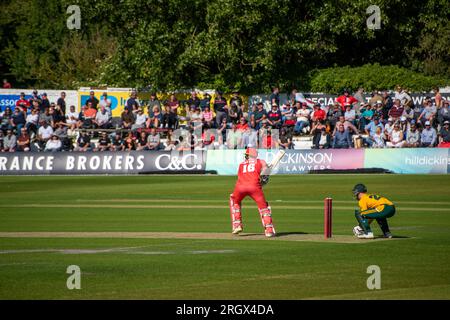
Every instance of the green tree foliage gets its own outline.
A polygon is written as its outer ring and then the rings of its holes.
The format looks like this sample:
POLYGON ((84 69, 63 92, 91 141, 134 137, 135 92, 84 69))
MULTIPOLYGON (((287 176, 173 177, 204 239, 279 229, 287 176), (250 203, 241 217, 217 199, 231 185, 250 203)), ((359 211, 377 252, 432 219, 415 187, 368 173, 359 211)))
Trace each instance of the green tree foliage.
POLYGON ((148 87, 164 90, 192 87, 212 87, 227 90, 237 88, 246 93, 267 92, 272 84, 285 89, 295 86, 302 90, 318 86, 311 82, 312 70, 325 69, 342 66, 356 67, 376 63, 387 66, 395 65, 439 78, 448 77, 450 65, 449 58, 449 17, 448 0, 338 0, 140 0, 7 0, 0 3, 0 40, 3 46, 0 50, 0 58, 19 84, 58 87, 75 87, 79 85, 98 85, 148 87), (66 25, 66 7, 75 3, 81 7, 82 25, 81 30, 67 30, 66 25), (366 27, 366 8, 373 3, 379 5, 381 10, 381 30, 371 30, 366 27))

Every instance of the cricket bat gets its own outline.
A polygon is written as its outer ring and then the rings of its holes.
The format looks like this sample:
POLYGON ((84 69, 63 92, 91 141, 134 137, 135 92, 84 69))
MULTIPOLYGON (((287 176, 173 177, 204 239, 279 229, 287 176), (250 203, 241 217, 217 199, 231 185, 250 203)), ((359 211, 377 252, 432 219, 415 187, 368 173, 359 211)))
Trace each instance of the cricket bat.
POLYGON ((278 152, 272 160, 263 174, 265 175, 269 175, 274 167, 279 163, 286 153, 287 152, 283 150, 279 150, 278 152))

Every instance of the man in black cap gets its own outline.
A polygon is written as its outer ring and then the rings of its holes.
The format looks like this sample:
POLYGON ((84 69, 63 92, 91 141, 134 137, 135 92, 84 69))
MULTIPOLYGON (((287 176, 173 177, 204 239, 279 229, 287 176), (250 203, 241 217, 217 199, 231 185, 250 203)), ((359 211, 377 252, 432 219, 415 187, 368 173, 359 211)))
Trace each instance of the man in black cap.
POLYGON ((227 116, 228 111, 227 108, 227 103, 226 99, 222 96, 222 92, 217 90, 217 94, 214 100, 214 105, 213 105, 215 113, 216 113, 216 123, 217 127, 220 127, 223 119, 228 117, 227 116))

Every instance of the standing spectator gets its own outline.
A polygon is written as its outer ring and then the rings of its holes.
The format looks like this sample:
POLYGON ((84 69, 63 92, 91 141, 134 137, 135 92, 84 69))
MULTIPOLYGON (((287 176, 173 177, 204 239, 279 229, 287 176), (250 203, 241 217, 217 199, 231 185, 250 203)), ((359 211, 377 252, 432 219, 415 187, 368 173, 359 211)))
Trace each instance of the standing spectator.
POLYGON ((434 147, 435 143, 436 143, 437 137, 436 131, 435 129, 431 127, 431 123, 428 121, 425 122, 425 127, 422 131, 421 136, 421 146, 424 147, 434 147))
POLYGON ((326 118, 326 112, 322 109, 320 108, 320 104, 316 103, 314 106, 314 109, 311 116, 312 121, 324 121, 326 118))
POLYGON ((404 108, 401 104, 401 101, 398 99, 397 98, 394 102, 394 104, 388 113, 388 116, 393 119, 394 122, 400 119, 400 118, 403 114, 404 110, 404 108))
POLYGON ((152 128, 150 134, 147 138, 147 149, 156 151, 160 150, 161 147, 160 136, 157 132, 155 128, 152 128))
POLYGON ((12 88, 11 82, 10 84, 7 79, 3 79, 3 89, 8 89, 12 88))
POLYGON ((294 133, 296 134, 300 134, 302 133, 304 128, 310 126, 310 114, 311 112, 308 107, 306 103, 303 103, 301 109, 298 109, 296 113, 297 119, 294 129, 294 133))
POLYGON ((211 96, 207 93, 206 93, 203 98, 200 102, 200 106, 203 112, 207 107, 210 108, 211 106, 211 96))
POLYGON ((125 108, 121 115, 122 127, 124 129, 131 129, 133 124, 134 124, 135 118, 130 108, 125 108))
POLYGON ((99 103, 99 101, 95 96, 95 95, 94 91, 90 91, 90 95, 88 99, 87 99, 85 103, 88 107, 90 103, 92 107, 92 108, 96 110, 99 103))
POLYGON ((437 118, 440 126, 442 127, 445 121, 450 121, 450 114, 449 101, 445 101, 444 100, 443 105, 438 111, 437 118))
POLYGON ((348 89, 345 89, 342 95, 337 98, 336 99, 336 103, 337 101, 340 105, 343 112, 345 112, 345 106, 348 104, 353 105, 353 104, 358 102, 358 101, 355 97, 351 96, 348 89))
POLYGON ((227 103, 226 99, 222 96, 222 92, 218 91, 213 105, 216 116, 216 124, 219 128, 223 120, 227 118, 227 103))
POLYGON ((385 110, 386 110, 386 115, 389 110, 390 110, 393 105, 393 100, 388 91, 383 91, 382 98, 383 105, 385 110))
POLYGON ((141 107, 141 106, 138 99, 137 92, 134 90, 132 90, 131 94, 130 92, 130 97, 127 101, 126 104, 126 108, 130 110, 131 111, 133 110, 133 106, 136 105, 137 107, 141 107))
POLYGON ((346 129, 345 131, 344 125, 340 123, 340 124, 337 125, 337 130, 334 135, 332 143, 332 148, 335 149, 346 149, 351 148, 352 144, 351 143, 351 138, 349 133, 346 129))
POLYGON ((440 109, 442 105, 442 96, 439 91, 439 88, 437 87, 436 86, 433 90, 433 91, 435 95, 434 99, 435 103, 437 109, 440 109))
POLYGON ((33 90, 32 95, 30 98, 29 100, 28 98, 29 105, 33 105, 33 102, 37 102, 38 107, 41 108, 41 105, 42 101, 38 94, 38 92, 37 90, 33 90))
POLYGON ((377 90, 374 90, 371 94, 371 99, 369 100, 369 104, 373 107, 378 103, 382 103, 383 98, 377 90))
POLYGON ((57 100, 56 104, 60 106, 62 111, 65 116, 66 113, 66 103, 65 99, 66 97, 66 93, 61 91, 60 96, 57 100))
POLYGON ((170 108, 170 110, 173 114, 177 115, 178 113, 178 109, 180 105, 180 104, 178 100, 175 95, 176 94, 171 94, 167 103, 170 108))
POLYGON ((243 101, 239 94, 239 92, 240 91, 236 90, 232 92, 232 96, 230 100, 230 106, 233 106, 234 103, 238 109, 242 112, 244 111, 243 108, 243 101))
POLYGON ((98 105, 99 105, 100 109, 102 107, 104 107, 107 112, 109 108, 110 110, 111 108, 112 103, 111 101, 108 97, 108 96, 107 92, 105 92, 103 93, 98 105))
POLYGON ((150 100, 148 102, 147 109, 149 117, 152 117, 152 113, 155 107, 157 107, 160 111, 161 109, 161 103, 159 99, 157 98, 157 94, 154 92, 152 92, 150 96, 150 100))
POLYGON ((238 102, 232 101, 230 107, 228 114, 228 117, 230 122, 236 124, 238 124, 240 119, 242 115, 242 111, 237 103, 238 102))
POLYGON ((406 134, 406 140, 405 147, 415 148, 420 146, 420 133, 416 126, 416 124, 414 120, 411 123, 410 127, 406 134))
POLYGON ((396 122, 393 129, 391 133, 388 137, 388 141, 386 142, 386 146, 390 148, 402 148, 405 144, 403 131, 400 128, 400 126, 398 122, 396 122))
POLYGON ((6 135, 3 139, 3 149, 0 151, 5 152, 14 152, 16 151, 17 143, 17 139, 15 135, 13 133, 12 129, 8 129, 6 133, 6 135))
POLYGON ((46 93, 44 92, 41 96, 41 108, 44 109, 48 107, 49 108, 51 104, 46 93))
POLYGON ((51 152, 56 152, 61 151, 62 147, 62 144, 59 138, 56 134, 52 134, 51 139, 49 139, 46 143, 44 151, 51 152))
POLYGON ((450 148, 450 131, 449 126, 450 128, 450 123, 447 119, 445 122, 444 120, 443 126, 440 131, 439 134, 439 143, 438 147, 445 148, 450 148))
POLYGON ((396 100, 400 100, 400 104, 404 106, 407 105, 413 106, 412 103, 412 99, 410 95, 406 92, 405 88, 400 87, 402 86, 397 86, 395 93, 394 99, 396 100))
POLYGON ((24 110, 25 110, 26 112, 27 108, 31 107, 31 106, 30 102, 26 99, 25 98, 25 93, 21 92, 20 95, 20 97, 18 101, 16 101, 16 107, 20 107, 24 110))
POLYGON ((271 95, 269 97, 270 105, 276 104, 278 107, 280 104, 279 89, 278 87, 274 87, 273 86, 271 95))
POLYGON ((196 92, 194 91, 191 92, 191 97, 189 98, 187 102, 189 107, 194 107, 194 110, 201 107, 200 106, 201 101, 198 97, 196 92))
POLYGON ((354 97, 357 101, 357 102, 361 103, 365 103, 366 101, 363 94, 364 94, 364 90, 361 86, 354 95, 354 97))
POLYGON ((17 151, 23 152, 27 152, 30 151, 30 137, 28 133, 27 132, 26 128, 22 128, 21 131, 21 133, 17 140, 17 151))

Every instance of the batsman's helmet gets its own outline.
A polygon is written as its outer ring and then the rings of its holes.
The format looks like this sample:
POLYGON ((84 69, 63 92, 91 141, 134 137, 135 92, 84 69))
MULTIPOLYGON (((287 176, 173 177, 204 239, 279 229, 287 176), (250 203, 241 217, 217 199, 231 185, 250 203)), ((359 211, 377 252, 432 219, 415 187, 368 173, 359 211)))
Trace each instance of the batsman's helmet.
POLYGON ((367 192, 367 189, 365 185, 360 183, 354 186, 352 191, 355 197, 360 193, 364 193, 367 192))
POLYGON ((245 152, 246 159, 247 158, 249 157, 253 158, 257 158, 258 154, 258 152, 256 148, 247 148, 245 152))

